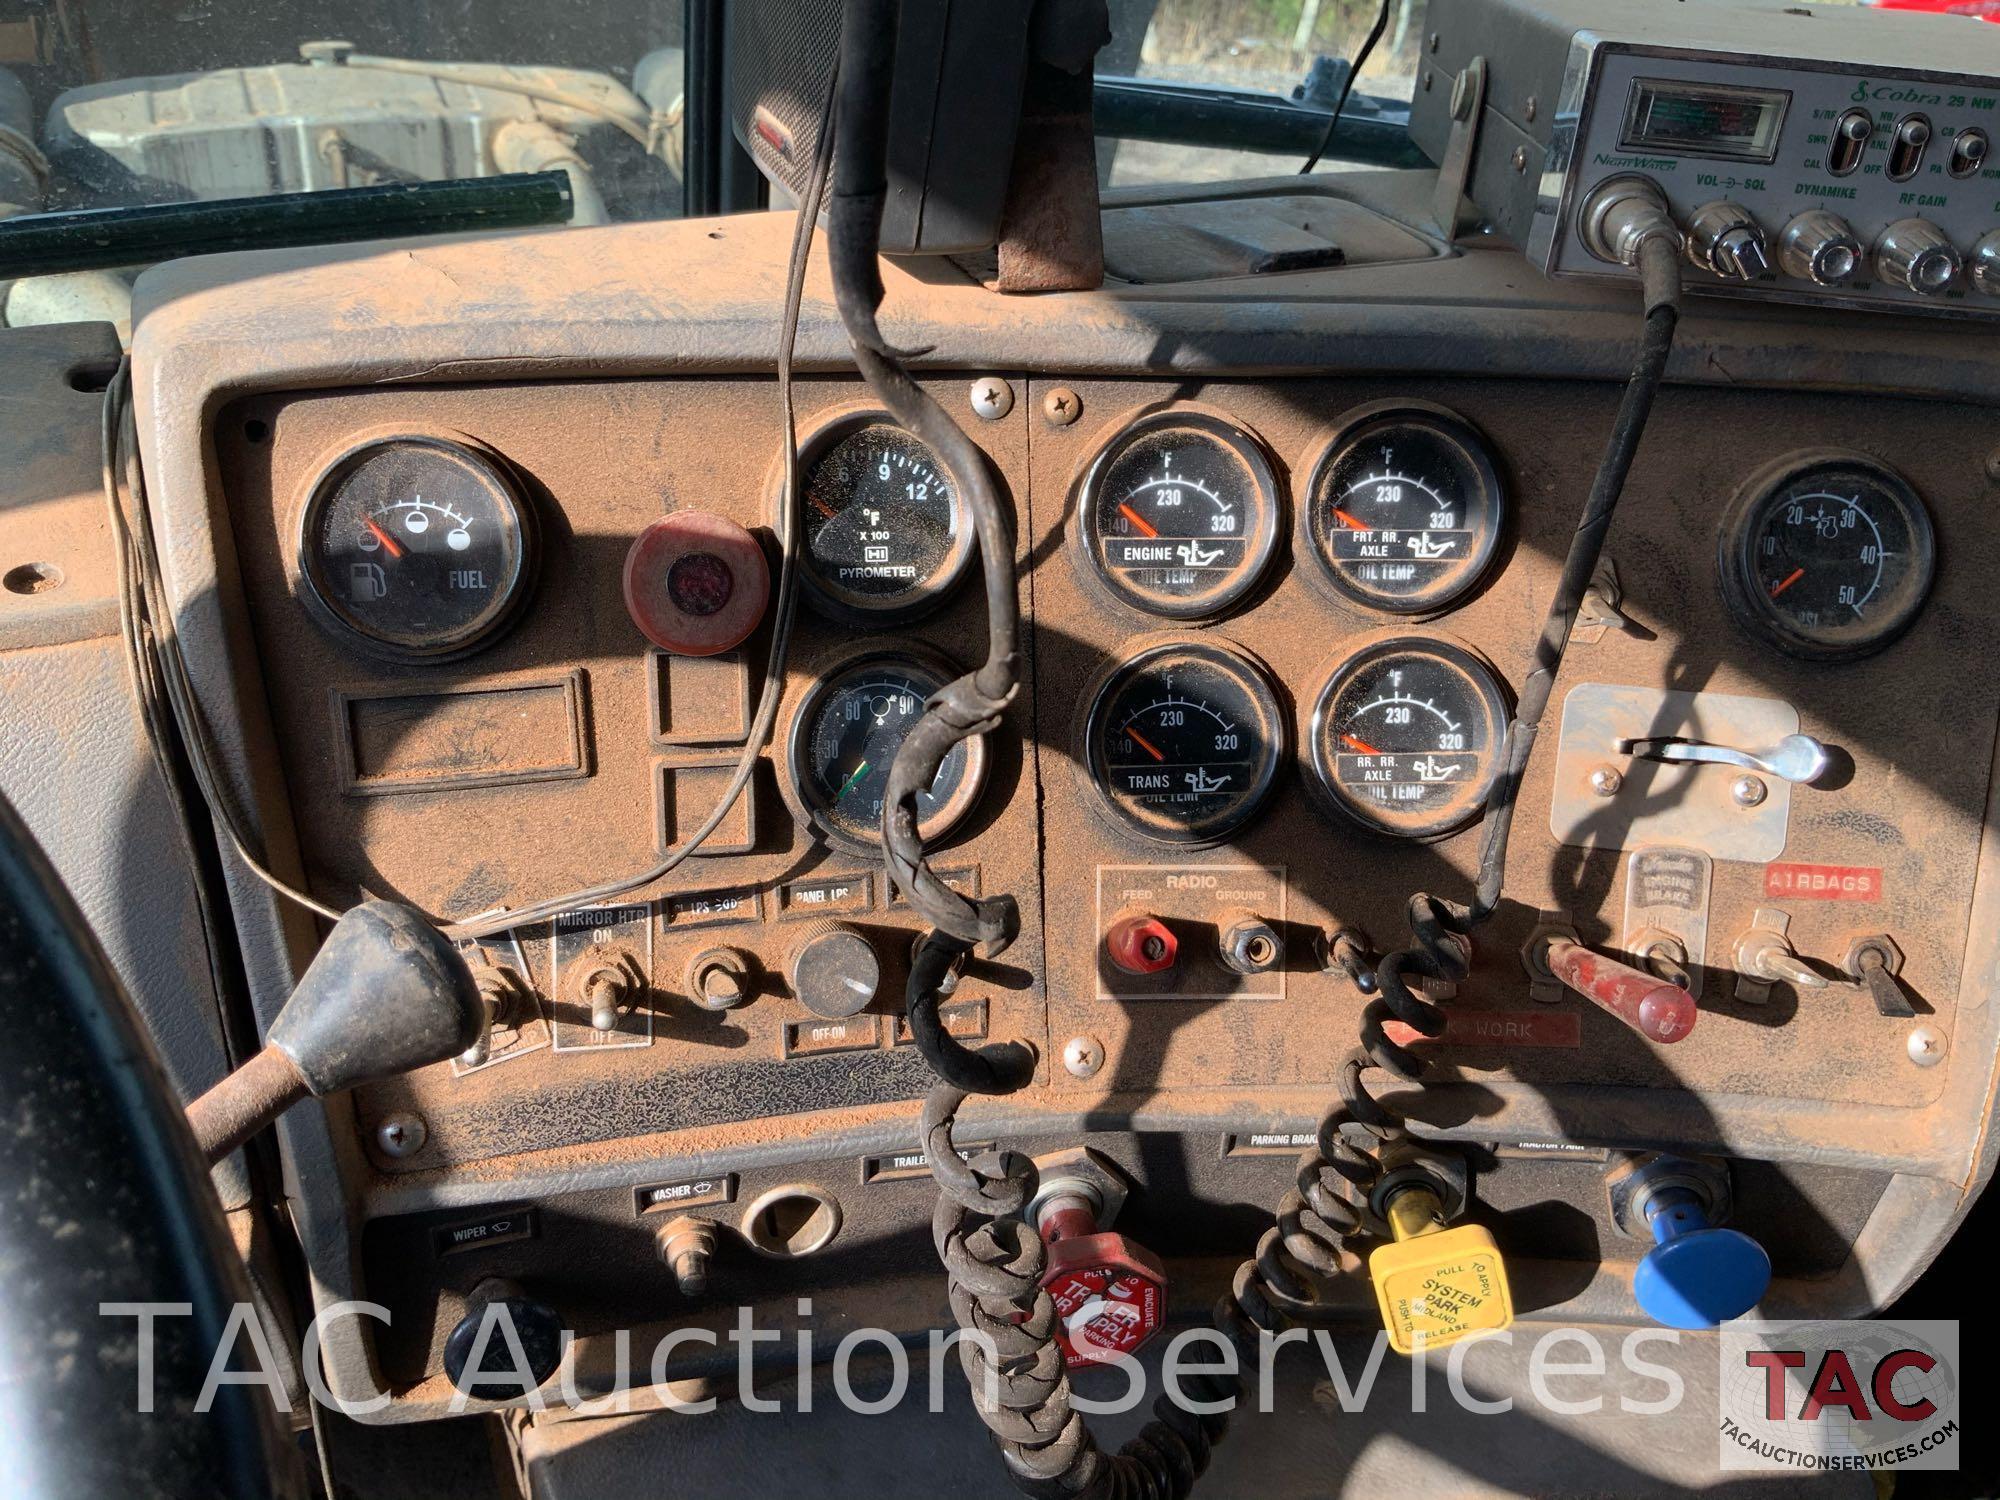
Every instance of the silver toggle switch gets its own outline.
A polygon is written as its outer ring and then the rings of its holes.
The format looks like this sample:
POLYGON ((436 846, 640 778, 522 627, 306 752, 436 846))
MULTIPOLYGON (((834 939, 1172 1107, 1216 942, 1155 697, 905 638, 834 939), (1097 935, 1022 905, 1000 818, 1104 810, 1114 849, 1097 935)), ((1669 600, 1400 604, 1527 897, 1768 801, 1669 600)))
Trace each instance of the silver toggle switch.
POLYGON ((1975 245, 1970 262, 1971 281, 1975 290, 1986 296, 2000 297, 2000 229, 1987 234, 1975 245))
POLYGON ((1846 284, 1861 267, 1864 253, 1861 243, 1846 221, 1831 212, 1815 209, 1799 214, 1786 224, 1779 238, 1779 261, 1786 275, 1829 287, 1846 284))

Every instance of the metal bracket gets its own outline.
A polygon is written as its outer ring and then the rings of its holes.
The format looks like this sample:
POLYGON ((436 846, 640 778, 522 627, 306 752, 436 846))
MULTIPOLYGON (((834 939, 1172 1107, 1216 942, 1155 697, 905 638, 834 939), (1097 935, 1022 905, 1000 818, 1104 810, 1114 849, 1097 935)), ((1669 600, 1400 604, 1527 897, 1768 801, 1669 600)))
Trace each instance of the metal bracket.
POLYGON ((1453 241, 1468 227, 1465 204, 1475 147, 1482 120, 1488 80, 1487 62, 1483 56, 1475 56, 1455 78, 1450 106, 1451 132, 1440 163, 1433 205, 1435 227, 1447 242, 1453 241))

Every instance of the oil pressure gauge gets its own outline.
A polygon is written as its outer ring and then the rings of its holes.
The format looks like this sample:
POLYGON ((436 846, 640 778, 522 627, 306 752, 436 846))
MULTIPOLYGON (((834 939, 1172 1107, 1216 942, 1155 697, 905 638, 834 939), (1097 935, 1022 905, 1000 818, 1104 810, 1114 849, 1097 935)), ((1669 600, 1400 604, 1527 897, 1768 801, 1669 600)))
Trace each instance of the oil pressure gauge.
POLYGON ((1788 654, 1818 660, 1853 659, 1881 650, 1911 625, 1926 599, 1935 569, 1935 539, 1925 504, 1905 479, 1882 464, 1860 455, 1821 453, 1790 458, 1756 475, 1725 514, 1719 543, 1723 593, 1733 614, 1745 627, 1788 654))
POLYGON ((1145 648, 1113 671, 1094 695, 1085 730, 1088 773, 1109 811, 1131 830, 1163 842, 1200 845, 1218 842, 1248 821, 1269 795, 1286 745, 1279 698, 1264 668, 1238 649, 1211 641, 1172 641, 1145 648))
POLYGON ((1433 838, 1454 830, 1478 815, 1497 775, 1509 710, 1504 690, 1492 668, 1466 646, 1442 637, 1391 635, 1374 639, 1338 662, 1318 695, 1312 717, 1310 751, 1319 791, 1335 810, 1373 832, 1400 838, 1433 838))
POLYGON ((1315 555, 1334 590, 1353 602, 1394 614, 1432 614, 1448 608, 1477 586, 1496 554, 1506 519, 1506 494, 1488 443, 1468 422, 1443 408, 1411 401, 1366 406, 1350 415, 1313 468, 1302 513, 1303 550, 1315 555))
POLYGON ((371 440, 338 457, 321 473, 301 514, 298 561, 308 606, 337 632, 375 654, 414 659, 438 659, 463 654, 490 639, 507 623, 527 590, 534 537, 529 510, 502 460, 470 439, 410 435, 371 440))
POLYGON ((962 576, 972 556, 971 524, 959 480, 930 446, 877 413, 845 416, 807 440, 802 456, 805 580, 822 611, 857 625, 886 625, 910 620, 938 606, 962 576))
POLYGON ((1223 417, 1185 408, 1168 408, 1143 417, 1124 428, 1096 458, 1085 475, 1079 495, 1079 536, 1093 571, 1117 599, 1147 613, 1177 619, 1204 619, 1226 612, 1255 589, 1272 558, 1279 529, 1278 485, 1262 444, 1245 429, 1223 417))

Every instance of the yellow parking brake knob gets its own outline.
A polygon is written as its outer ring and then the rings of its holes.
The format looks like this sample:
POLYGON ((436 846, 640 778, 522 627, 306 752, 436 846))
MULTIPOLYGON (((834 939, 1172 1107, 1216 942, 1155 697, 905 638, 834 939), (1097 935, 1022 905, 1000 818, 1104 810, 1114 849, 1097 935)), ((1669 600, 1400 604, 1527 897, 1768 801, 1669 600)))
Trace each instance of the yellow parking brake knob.
POLYGON ((1384 1210, 1396 1243, 1379 1246, 1368 1259, 1382 1318, 1393 1348, 1405 1355, 1442 1348, 1476 1333, 1506 1329, 1514 1318, 1504 1261, 1489 1231, 1475 1224, 1444 1229, 1439 1195, 1420 1184, 1411 1184, 1394 1193, 1384 1210))

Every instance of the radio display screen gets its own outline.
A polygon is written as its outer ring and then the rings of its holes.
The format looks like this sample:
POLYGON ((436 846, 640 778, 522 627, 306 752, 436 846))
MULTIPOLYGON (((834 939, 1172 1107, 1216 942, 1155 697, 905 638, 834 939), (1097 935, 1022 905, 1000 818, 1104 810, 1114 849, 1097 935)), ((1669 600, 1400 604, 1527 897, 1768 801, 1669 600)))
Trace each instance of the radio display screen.
POLYGON ((1759 162, 1773 161, 1790 98, 1786 91, 1703 85, 1644 78, 1633 81, 1620 149, 1653 151, 1759 162))

